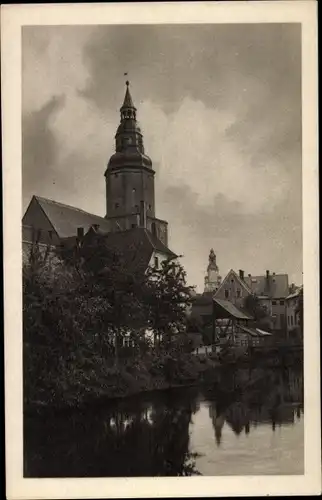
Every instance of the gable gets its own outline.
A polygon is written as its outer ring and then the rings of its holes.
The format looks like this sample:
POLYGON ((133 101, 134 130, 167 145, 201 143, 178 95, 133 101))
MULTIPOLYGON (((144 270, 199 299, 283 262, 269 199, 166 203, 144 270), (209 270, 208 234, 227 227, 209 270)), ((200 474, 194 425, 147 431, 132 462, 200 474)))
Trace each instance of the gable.
POLYGON ((228 298, 234 296, 236 298, 237 290, 241 290, 241 296, 244 298, 252 293, 249 288, 245 283, 233 269, 231 269, 226 276, 217 291, 215 292, 214 297, 223 299, 228 298), (227 298, 225 294, 225 290, 228 290, 230 292, 227 298))
POLYGON ((26 227, 31 227, 48 231, 55 231, 54 227, 50 220, 42 209, 35 197, 33 197, 23 217, 22 221, 22 225, 26 227))

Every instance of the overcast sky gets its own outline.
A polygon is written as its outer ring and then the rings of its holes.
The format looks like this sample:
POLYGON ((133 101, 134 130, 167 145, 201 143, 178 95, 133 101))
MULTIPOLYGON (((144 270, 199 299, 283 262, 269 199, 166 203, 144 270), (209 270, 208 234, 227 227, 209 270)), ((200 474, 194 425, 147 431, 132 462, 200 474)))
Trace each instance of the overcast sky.
POLYGON ((210 247, 214 248, 221 273, 224 277, 230 268, 245 270, 246 274, 264 274, 266 269, 279 273, 288 273, 290 282, 302 283, 301 138, 301 59, 300 24, 219 25, 166 26, 28 27, 23 29, 23 203, 24 210, 33 194, 51 198, 105 216, 105 190, 104 173, 108 159, 114 150, 114 137, 119 120, 119 110, 125 93, 124 72, 128 72, 133 100, 138 110, 138 119, 142 128, 146 152, 152 159, 156 175, 156 215, 169 221, 169 247, 182 255, 190 283, 202 288, 210 247))

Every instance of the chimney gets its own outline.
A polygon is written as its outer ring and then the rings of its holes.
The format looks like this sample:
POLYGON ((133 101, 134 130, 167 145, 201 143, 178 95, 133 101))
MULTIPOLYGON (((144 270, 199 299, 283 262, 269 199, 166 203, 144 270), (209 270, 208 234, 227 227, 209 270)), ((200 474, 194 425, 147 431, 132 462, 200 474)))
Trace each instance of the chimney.
POLYGON ((266 270, 266 277, 268 280, 270 272, 269 270, 266 270))
POLYGON ((239 276, 241 280, 244 280, 244 271, 243 270, 239 270, 239 276))
POLYGON ((144 201, 141 201, 140 204, 140 227, 142 227, 146 228, 146 205, 144 201))
POLYGON ((82 227, 78 227, 77 230, 77 237, 79 240, 83 238, 84 236, 84 228, 82 227))

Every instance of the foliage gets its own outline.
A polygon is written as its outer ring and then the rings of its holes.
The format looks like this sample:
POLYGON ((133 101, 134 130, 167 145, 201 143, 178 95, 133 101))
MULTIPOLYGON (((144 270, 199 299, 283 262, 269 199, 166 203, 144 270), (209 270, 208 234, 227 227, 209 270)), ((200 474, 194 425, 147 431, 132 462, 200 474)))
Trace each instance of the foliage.
POLYGON ((263 320, 266 316, 267 318, 267 313, 265 309, 260 303, 260 301, 256 295, 250 295, 246 296, 244 300, 244 307, 249 314, 253 317, 255 321, 258 321, 263 320))
POLYGON ((153 389, 157 384, 166 385, 176 380, 187 380, 185 364, 179 360, 192 350, 191 338, 186 334, 186 309, 190 299, 190 289, 185 282, 185 272, 181 266, 171 261, 163 263, 160 269, 149 268, 145 274, 131 268, 125 256, 106 248, 101 240, 82 247, 75 246, 63 248, 55 255, 39 252, 36 245, 23 269, 24 366, 24 396, 26 402, 33 403, 76 405, 88 400, 106 395, 113 396, 153 389), (158 357, 146 333, 148 328, 157 340, 158 357), (134 347, 126 349, 122 347, 125 336, 134 342, 134 347))

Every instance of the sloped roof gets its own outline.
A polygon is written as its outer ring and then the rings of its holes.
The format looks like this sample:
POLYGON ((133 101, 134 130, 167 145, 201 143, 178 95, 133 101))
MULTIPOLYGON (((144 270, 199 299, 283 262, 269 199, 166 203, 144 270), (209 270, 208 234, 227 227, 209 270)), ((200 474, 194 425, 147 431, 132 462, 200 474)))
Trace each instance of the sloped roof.
POLYGON ((273 298, 283 298, 287 297, 289 293, 288 276, 287 274, 270 274, 268 281, 266 275, 258 276, 248 276, 244 278, 245 282, 254 294, 263 296, 264 295, 269 296, 273 298))
POLYGON ((268 332, 257 328, 253 328, 245 327, 244 325, 240 325, 239 328, 246 333, 250 334, 251 336, 260 337, 268 337, 272 336, 272 334, 268 332))
POLYGON ((287 301, 289 299, 295 298, 299 296, 303 288, 304 287, 298 287, 293 293, 290 294, 286 297, 287 301))
POLYGON ((215 306, 221 317, 224 318, 234 317, 236 319, 241 319, 248 320, 252 319, 251 317, 247 315, 235 306, 234 304, 227 300, 221 299, 214 297, 213 299, 215 306))
POLYGON ((232 269, 229 270, 231 271, 229 271, 224 279, 218 289, 215 293, 215 296, 220 293, 221 289, 224 288, 226 283, 229 278, 229 276, 233 275, 235 280, 249 293, 253 293, 252 292, 245 280, 242 280, 238 274, 232 269))
POLYGON ((60 238, 65 238, 77 235, 77 227, 84 227, 84 232, 88 231, 91 226, 95 224, 99 225, 102 229, 107 231, 109 228, 109 223, 105 218, 92 214, 78 208, 38 196, 33 196, 36 200, 52 224, 57 233, 60 238))
POLYGON ((156 237, 145 228, 136 227, 125 231, 113 232, 115 233, 109 232, 104 233, 100 228, 97 230, 92 227, 85 236, 84 240, 84 244, 89 243, 99 237, 103 241, 107 248, 122 255, 126 261, 129 268, 142 271, 144 272, 147 269, 154 250, 165 254, 170 259, 178 257, 156 237))

